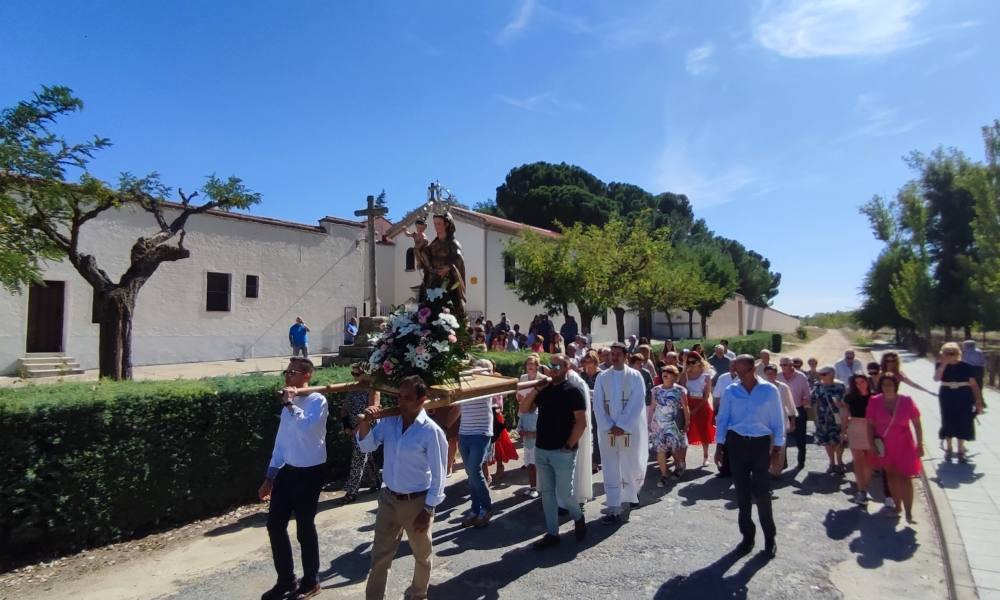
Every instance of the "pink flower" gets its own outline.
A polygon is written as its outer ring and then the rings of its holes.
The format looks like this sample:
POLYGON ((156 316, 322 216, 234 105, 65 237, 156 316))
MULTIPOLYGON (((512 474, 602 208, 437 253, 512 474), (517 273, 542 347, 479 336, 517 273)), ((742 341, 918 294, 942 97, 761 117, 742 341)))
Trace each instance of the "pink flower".
POLYGON ((422 337, 426 337, 430 335, 432 331, 428 330, 424 330, 420 333, 422 337))
POLYGON ((448 338, 447 338, 450 343, 456 343, 457 341, 457 337, 454 335, 449 335, 448 338))
POLYGON ((418 312, 418 320, 420 324, 425 324, 428 318, 431 316, 432 312, 428 307, 421 307, 418 312))
POLYGON ((417 346, 416 351, 415 349, 416 354, 420 355, 426 353, 427 351, 425 347, 421 345, 422 346, 417 346))
POLYGON ((386 375, 391 375, 391 374, 394 369, 393 364, 389 361, 385 361, 382 366, 383 370, 384 371, 386 375))
POLYGON ((380 350, 384 352, 387 351, 388 347, 388 345, 387 344, 383 344, 380 346, 380 350))

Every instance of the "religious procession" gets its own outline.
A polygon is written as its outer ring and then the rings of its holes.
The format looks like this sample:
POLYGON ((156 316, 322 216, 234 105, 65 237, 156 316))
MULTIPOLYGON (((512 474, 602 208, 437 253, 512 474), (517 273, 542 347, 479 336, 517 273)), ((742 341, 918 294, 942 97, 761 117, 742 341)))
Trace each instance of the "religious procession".
MULTIPOLYGON (((701 447, 700 469, 714 467, 717 478, 731 478, 737 498, 739 540, 732 554, 748 555, 759 541, 751 507, 756 506, 765 560, 777 557, 779 535, 772 512, 772 486, 789 466, 787 447, 794 444, 796 472, 806 466, 806 429, 814 423, 813 438, 829 459, 827 476, 845 475, 844 452, 851 451, 855 493, 849 501, 867 506, 874 472, 879 474, 883 515, 915 525, 913 478, 919 475, 925 442, 919 409, 899 388, 904 384, 928 391, 901 372, 899 354, 890 352, 865 367, 849 349, 837 364, 820 366, 815 358, 781 357, 775 365, 767 349, 756 356, 732 353, 724 340, 708 353, 699 344, 678 350, 669 339, 654 363, 649 340, 636 338, 592 349, 586 335, 567 333, 573 341, 562 349, 560 333, 543 340, 552 326, 542 314, 530 328, 526 344, 550 357, 544 365, 536 352, 526 358, 519 379, 498 376, 490 360, 474 358, 467 349, 488 344, 481 321, 470 325, 465 312, 465 266, 454 220, 432 189, 427 210, 436 236, 428 243, 424 217, 410 236, 423 277, 416 308, 394 312, 375 341, 368 360, 351 365, 354 384, 307 387, 314 366, 307 358, 293 357, 285 371, 281 424, 259 498, 270 501, 267 524, 278 581, 261 599, 308 598, 319 593, 319 551, 313 519, 322 485, 318 474, 325 460, 326 392, 351 390, 352 397, 343 418, 354 449, 342 505, 354 502, 366 477, 379 497, 365 596, 370 600, 385 598, 388 576, 405 532, 415 565, 405 598, 427 598, 431 578, 436 508, 446 500, 446 485, 459 456, 467 478, 469 502, 459 527, 486 529, 496 515, 491 498, 491 483, 504 475, 505 463, 522 457, 529 481, 521 494, 529 500, 540 499, 542 533, 529 547, 540 552, 564 543, 560 524, 571 522, 572 543, 586 544, 589 526, 620 527, 641 504, 650 464, 656 465, 659 489, 685 477, 689 447, 701 447), (286 527, 294 513, 302 556, 303 577, 296 578, 286 527), (587 515, 598 473, 603 481, 601 517, 587 515), (504 423, 504 396, 516 396, 516 423, 504 423), (379 401, 388 396, 396 398, 391 408, 379 401)), ((973 418, 984 410, 975 342, 961 349, 946 343, 935 379, 941 381, 948 455, 966 462, 965 440, 973 439, 973 418)), ((503 314, 491 337, 513 331, 503 314)))

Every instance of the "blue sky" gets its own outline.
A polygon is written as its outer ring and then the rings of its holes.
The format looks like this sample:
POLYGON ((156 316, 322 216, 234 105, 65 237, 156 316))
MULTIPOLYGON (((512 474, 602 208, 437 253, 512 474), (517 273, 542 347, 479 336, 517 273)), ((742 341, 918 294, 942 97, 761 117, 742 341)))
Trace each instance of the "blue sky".
POLYGON ((68 137, 99 133, 115 143, 93 163, 94 174, 112 181, 120 171, 160 171, 166 184, 193 190, 206 174, 239 175, 265 198, 254 213, 310 223, 327 214, 348 217, 371 194, 386 189, 393 218, 422 202, 428 182, 438 179, 468 205, 491 197, 511 167, 538 160, 579 164, 606 181, 631 181, 653 192, 684 192, 712 229, 763 253, 784 276, 775 307, 797 314, 857 306, 856 288, 879 248, 856 208, 874 194, 892 195, 911 175, 900 158, 911 150, 953 145, 981 159, 980 127, 1000 115, 995 57, 1000 55, 1000 3, 983 0, 836 0, 749 2, 596 2, 537 0, 502 2, 29 2, 25 0, 0 4, 4 35, 0 40, 0 106, 10 106, 44 84, 67 84, 86 102, 85 111, 62 124, 68 137))

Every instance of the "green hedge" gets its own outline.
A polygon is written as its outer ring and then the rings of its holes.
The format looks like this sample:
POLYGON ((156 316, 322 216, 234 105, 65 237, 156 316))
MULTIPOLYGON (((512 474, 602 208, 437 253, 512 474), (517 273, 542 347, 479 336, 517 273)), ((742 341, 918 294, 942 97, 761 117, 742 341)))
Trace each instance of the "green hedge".
MULTIPOLYGON (((755 332, 751 335, 725 338, 729 343, 729 349, 737 354, 749 354, 756 357, 762 349, 768 349, 775 352, 780 352, 782 338, 781 334, 766 332, 755 332)), ((673 341, 678 349, 689 348, 696 343, 701 343, 706 350, 706 354, 710 354, 722 338, 711 338, 691 340, 685 339, 673 341)), ((662 352, 663 344, 656 344, 653 348, 655 354, 662 352)))
MULTIPOLYGON (((235 505, 254 500, 268 462, 280 414, 275 393, 281 383, 278 376, 255 375, 242 377, 150 382, 69 383, 0 390, 0 523, 0 563, 37 555, 71 551, 215 514, 235 505)), ((339 418, 340 396, 329 396, 331 417, 327 443, 331 476, 345 472, 349 466, 350 442, 341 433, 339 418)), ((314 384, 349 380, 349 370, 344 368, 318 370, 314 384)))

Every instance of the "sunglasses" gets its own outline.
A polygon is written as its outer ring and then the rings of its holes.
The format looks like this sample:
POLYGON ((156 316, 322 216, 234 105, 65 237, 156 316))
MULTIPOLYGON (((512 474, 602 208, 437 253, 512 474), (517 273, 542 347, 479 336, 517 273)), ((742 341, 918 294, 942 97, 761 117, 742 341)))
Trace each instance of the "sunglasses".
POLYGON ((301 374, 307 373, 308 372, 304 370, 292 369, 287 369, 283 371, 282 370, 282 375, 286 376, 290 375, 301 374))
POLYGON ((692 361, 687 361, 686 365, 696 365, 701 364, 700 361, 694 360, 692 361))
POLYGON ((553 363, 548 366, 548 368, 552 370, 557 371, 561 370, 563 367, 563 365, 559 363, 553 363))
POLYGON ((794 366, 790 363, 780 363, 780 366, 783 367, 791 367, 794 366))

